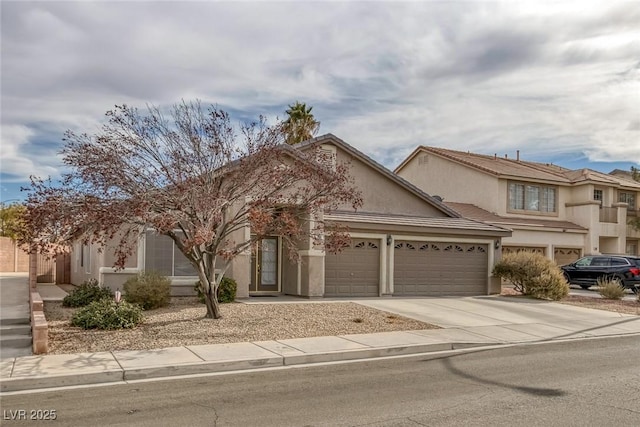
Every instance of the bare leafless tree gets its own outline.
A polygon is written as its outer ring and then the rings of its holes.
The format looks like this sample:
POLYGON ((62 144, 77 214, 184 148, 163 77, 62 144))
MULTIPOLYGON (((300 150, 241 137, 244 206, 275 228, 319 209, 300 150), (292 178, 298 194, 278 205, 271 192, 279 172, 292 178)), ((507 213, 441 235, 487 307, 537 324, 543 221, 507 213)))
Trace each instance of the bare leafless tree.
POLYGON ((252 123, 233 126, 228 114, 214 106, 203 107, 200 102, 181 102, 165 112, 152 105, 143 111, 124 105, 107 112, 107 120, 100 131, 93 135, 68 131, 64 136, 63 161, 68 170, 59 183, 33 178, 27 201, 26 224, 30 234, 24 238, 41 250, 56 250, 77 240, 103 245, 115 241, 116 267, 122 268, 134 249, 140 235, 149 229, 170 237, 197 271, 209 318, 221 318, 217 295, 220 281, 233 259, 266 235, 280 234, 292 257, 296 257, 296 248, 302 239, 312 239, 332 250, 339 248, 348 237, 343 230, 329 229, 318 213, 349 203, 355 210, 363 202, 349 175, 349 164, 332 165, 321 158, 320 150, 300 150, 285 144, 282 124, 268 125, 263 117, 252 123), (240 233, 248 224, 251 228, 250 236, 240 233), (306 226, 313 217, 313 227, 306 226))

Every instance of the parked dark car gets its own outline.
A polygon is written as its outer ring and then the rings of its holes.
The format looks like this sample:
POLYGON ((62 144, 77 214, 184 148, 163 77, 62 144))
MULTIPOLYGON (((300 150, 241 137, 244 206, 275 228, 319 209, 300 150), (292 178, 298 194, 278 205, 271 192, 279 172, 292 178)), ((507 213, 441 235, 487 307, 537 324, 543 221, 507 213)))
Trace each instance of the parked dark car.
POLYGON ((640 288, 640 257, 636 256, 618 255, 594 255, 583 257, 571 264, 560 266, 564 273, 565 277, 569 283, 578 285, 584 289, 588 289, 591 285, 596 285, 599 278, 614 280, 618 280, 621 286, 630 289, 634 292, 638 292, 640 288))

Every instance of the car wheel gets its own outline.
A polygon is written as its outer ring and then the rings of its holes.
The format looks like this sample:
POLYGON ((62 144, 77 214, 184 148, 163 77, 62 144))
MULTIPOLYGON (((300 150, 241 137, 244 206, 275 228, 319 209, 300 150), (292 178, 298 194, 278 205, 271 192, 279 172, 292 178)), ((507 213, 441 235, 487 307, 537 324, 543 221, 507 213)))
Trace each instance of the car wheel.
POLYGON ((566 282, 570 285, 571 285, 571 281, 569 275, 565 272, 563 272, 563 275, 566 282))

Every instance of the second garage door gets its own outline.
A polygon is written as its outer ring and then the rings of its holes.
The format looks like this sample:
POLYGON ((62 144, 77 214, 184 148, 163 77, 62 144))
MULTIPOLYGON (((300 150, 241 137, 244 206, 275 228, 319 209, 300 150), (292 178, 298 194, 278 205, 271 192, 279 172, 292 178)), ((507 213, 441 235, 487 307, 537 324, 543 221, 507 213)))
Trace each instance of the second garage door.
POLYGON ((424 296, 446 296, 487 295, 488 259, 488 245, 433 242, 396 241, 394 248, 394 295, 407 296, 413 295, 424 296))
POLYGON ((581 254, 581 250, 573 248, 554 248, 554 259, 556 263, 560 266, 572 263, 573 262, 580 258, 581 254))
POLYGON ((541 247, 516 246, 503 246, 502 250, 502 254, 504 255, 512 253, 528 252, 535 253, 542 255, 545 255, 545 249, 541 247))
POLYGON ((344 249, 338 254, 327 254, 325 258, 325 296, 329 297, 368 296, 379 296, 380 260, 380 240, 353 239, 351 246, 344 249))

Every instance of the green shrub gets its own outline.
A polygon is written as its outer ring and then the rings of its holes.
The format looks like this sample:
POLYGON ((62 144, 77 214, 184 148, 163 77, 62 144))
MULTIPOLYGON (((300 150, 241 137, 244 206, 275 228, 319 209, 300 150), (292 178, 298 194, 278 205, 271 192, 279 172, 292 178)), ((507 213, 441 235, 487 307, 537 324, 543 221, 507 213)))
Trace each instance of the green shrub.
POLYGON ((68 307, 79 307, 88 305, 92 302, 107 298, 109 299, 113 298, 113 293, 109 288, 101 287, 94 278, 84 282, 63 298, 63 306, 68 307))
POLYGON ((598 292, 603 298, 607 299, 620 300, 624 296, 625 292, 624 288, 621 285, 619 279, 613 278, 601 278, 603 277, 597 279, 598 292))
MULTIPOLYGON (((234 302, 237 290, 237 284, 234 279, 227 277, 223 277, 219 286, 217 295, 219 303, 229 303, 234 302)), ((201 303, 205 304, 205 298, 203 293, 200 287, 200 281, 195 283, 194 289, 197 293, 198 298, 201 303)))
POLYGON ((514 285, 514 289, 526 295, 541 299, 558 300, 563 298, 569 294, 569 286, 560 269, 553 261, 539 254, 524 251, 504 255, 501 261, 496 264, 493 271, 495 276, 508 280, 514 285))
POLYGON ((130 303, 139 305, 145 310, 154 309, 168 305, 170 301, 171 282, 169 278, 154 272, 143 272, 134 277, 128 279, 124 284, 124 299, 130 303))
POLYGON ((219 286, 217 295, 219 303, 230 303, 234 302, 236 295, 237 288, 237 284, 234 279, 227 277, 223 277, 219 286))
POLYGON ((72 317, 71 324, 86 329, 102 329, 107 330, 129 328, 133 328, 143 320, 142 309, 137 305, 123 301, 117 303, 113 300, 107 299, 103 299, 98 301, 95 301, 77 311, 72 317))

